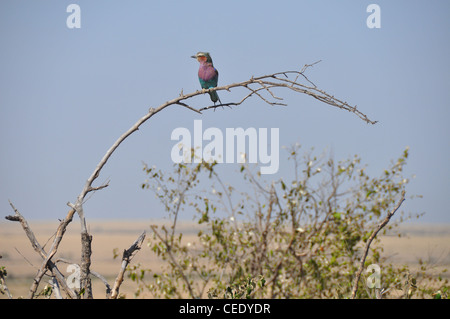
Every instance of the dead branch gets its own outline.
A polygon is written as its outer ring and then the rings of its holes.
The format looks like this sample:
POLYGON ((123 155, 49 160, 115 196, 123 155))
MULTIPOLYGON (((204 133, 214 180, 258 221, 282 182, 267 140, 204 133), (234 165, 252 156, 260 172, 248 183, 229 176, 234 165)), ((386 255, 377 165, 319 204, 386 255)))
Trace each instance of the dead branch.
MULTIPOLYGON (((199 112, 206 110, 226 106, 238 106, 254 94, 266 103, 272 106, 280 105, 285 106, 287 104, 269 100, 261 95, 261 91, 266 92, 275 100, 284 100, 274 94, 272 89, 277 88, 285 88, 300 93, 308 95, 324 103, 353 113, 368 124, 375 124, 378 122, 369 119, 366 115, 357 109, 357 106, 351 106, 346 102, 339 99, 318 88, 305 74, 307 69, 320 62, 320 60, 312 64, 306 64, 301 71, 289 71, 279 72, 254 78, 254 77, 247 81, 231 84, 206 90, 204 92, 224 90, 230 91, 230 89, 238 87, 243 87, 251 91, 241 101, 214 105, 201 108, 199 112), (299 78, 303 79, 309 84, 303 84, 298 82, 299 78), (295 76, 294 80, 289 78, 290 75, 295 76), (252 85, 257 87, 251 87, 252 85)), ((181 95, 181 97, 189 98, 190 94, 185 96, 181 95)))
POLYGON ((145 230, 128 249, 123 251, 122 263, 120 271, 115 281, 110 297, 110 299, 116 299, 118 295, 120 286, 122 284, 125 271, 127 266, 130 262, 134 256, 141 247, 143 241, 146 235, 146 234, 145 230))
POLYGON ((381 229, 386 226, 392 217, 399 208, 405 199, 405 191, 403 191, 400 200, 392 211, 388 213, 384 220, 379 224, 367 241, 365 249, 360 261, 360 265, 358 270, 356 274, 351 296, 351 299, 355 299, 358 288, 358 284, 363 270, 365 262, 371 243, 381 229))
POLYGON ((31 299, 34 295, 40 280, 44 274, 47 267, 52 272, 53 276, 57 279, 59 284, 64 290, 70 298, 76 299, 78 297, 73 290, 69 288, 64 277, 54 263, 50 261, 49 256, 41 246, 35 237, 34 234, 26 220, 20 213, 12 203, 10 200, 10 205, 15 212, 15 216, 7 216, 5 217, 7 220, 20 222, 35 251, 45 260, 48 260, 45 264, 46 268, 43 269, 41 268, 38 273, 39 277, 35 277, 32 287, 30 289, 30 297, 31 299))

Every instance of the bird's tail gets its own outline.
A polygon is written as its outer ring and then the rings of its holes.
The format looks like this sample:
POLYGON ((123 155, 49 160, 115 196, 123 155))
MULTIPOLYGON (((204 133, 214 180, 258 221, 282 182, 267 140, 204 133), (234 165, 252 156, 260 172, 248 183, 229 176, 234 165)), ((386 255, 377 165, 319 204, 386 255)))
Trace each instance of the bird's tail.
POLYGON ((213 102, 216 103, 218 100, 221 104, 221 102, 216 91, 211 91, 213 92, 209 92, 210 97, 213 102))

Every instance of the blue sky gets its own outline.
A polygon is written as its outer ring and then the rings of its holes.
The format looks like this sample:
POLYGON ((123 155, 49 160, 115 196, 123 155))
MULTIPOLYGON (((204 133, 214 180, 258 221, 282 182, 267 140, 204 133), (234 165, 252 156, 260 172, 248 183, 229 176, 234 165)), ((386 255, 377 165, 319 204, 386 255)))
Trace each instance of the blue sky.
MULTIPOLYGON (((186 93, 198 90, 197 62, 189 57, 199 51, 209 51, 220 74, 219 85, 243 81, 251 77, 281 71, 299 69, 305 64, 323 60, 308 71, 309 76, 319 87, 359 108, 378 124, 371 126, 349 113, 331 107, 305 96, 279 91, 289 106, 280 108, 268 106, 254 97, 239 108, 205 112, 202 116, 177 106, 164 110, 148 122, 119 148, 104 168, 98 182, 110 179, 110 187, 94 194, 85 205, 86 219, 158 218, 164 213, 151 192, 141 190, 140 186, 146 177, 142 171, 142 161, 163 168, 170 168, 171 132, 178 127, 193 128, 194 119, 202 119, 204 127, 280 128, 280 145, 289 145, 299 141, 305 151, 313 146, 317 152, 332 150, 336 159, 345 159, 358 153, 374 175, 378 175, 409 146, 410 154, 405 176, 416 175, 407 188, 408 194, 421 194, 424 198, 404 203, 403 210, 415 213, 427 212, 420 220, 426 222, 450 222, 450 170, 449 166, 450 64, 449 19, 450 1, 210 1, 206 6, 204 1, 0 1, 0 211, 5 215, 12 213, 8 203, 9 198, 27 219, 55 219, 65 217, 68 201, 75 201, 85 182, 105 152, 115 140, 151 107, 155 107, 178 95, 182 89, 186 93), (381 29, 368 29, 366 7, 373 2, 381 7, 381 29), (67 5, 77 3, 81 9, 81 29, 67 29, 67 5)), ((224 103, 240 97, 238 91, 229 93, 223 91, 218 93, 224 103)), ((205 94, 192 101, 198 107, 209 105, 209 99, 205 94)), ((280 174, 288 173, 282 149, 280 174)))

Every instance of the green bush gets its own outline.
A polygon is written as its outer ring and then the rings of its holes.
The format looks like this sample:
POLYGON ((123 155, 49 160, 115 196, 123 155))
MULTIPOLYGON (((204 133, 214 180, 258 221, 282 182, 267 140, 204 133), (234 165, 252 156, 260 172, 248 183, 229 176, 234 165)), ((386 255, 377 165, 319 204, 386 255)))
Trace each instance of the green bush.
MULTIPOLYGON (((332 157, 324 155, 318 157, 309 152, 300 157, 298 144, 289 150, 289 159, 293 166, 292 179, 267 181, 253 170, 259 168, 242 165, 240 173, 243 191, 238 191, 238 185, 227 185, 222 179, 218 163, 176 164, 172 174, 144 166, 144 170, 148 177, 141 188, 153 190, 167 211, 170 225, 160 227, 152 226, 153 235, 148 244, 151 249, 164 263, 163 269, 148 269, 140 264, 128 269, 129 276, 138 284, 137 295, 145 291, 158 298, 349 298, 364 245, 379 222, 393 208, 409 181, 402 173, 408 156, 408 149, 377 177, 370 177, 358 156, 337 163, 332 157), (178 220, 185 211, 194 212, 197 225, 195 242, 185 242, 182 232, 177 231, 178 220)), ((389 297, 389 289, 402 290, 404 298, 418 297, 443 298, 448 297, 447 281, 427 275, 425 263, 421 272, 411 274, 407 267, 395 267, 383 258, 383 248, 376 238, 372 243, 365 265, 376 264, 382 268, 381 287, 375 291, 367 287, 365 271, 360 281, 357 298, 375 298, 376 294, 389 297)), ((382 232, 395 228, 408 217, 400 212, 382 232)))

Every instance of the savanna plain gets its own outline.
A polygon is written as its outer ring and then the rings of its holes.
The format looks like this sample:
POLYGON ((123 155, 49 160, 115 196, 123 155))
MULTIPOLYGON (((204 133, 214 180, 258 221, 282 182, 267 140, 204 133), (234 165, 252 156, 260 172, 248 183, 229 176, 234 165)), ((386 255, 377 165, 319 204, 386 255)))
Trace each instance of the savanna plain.
MULTIPOLYGON (((420 268, 420 259, 427 262, 433 266, 429 271, 438 273, 450 267, 450 224, 436 224, 408 223, 403 225, 393 234, 379 235, 384 249, 384 254, 390 263, 400 265, 407 265, 411 269, 420 268), (396 233, 402 233, 401 237, 396 233)), ((150 237, 152 232, 150 225, 162 225, 164 221, 151 220, 115 221, 96 220, 89 223, 89 231, 93 237, 92 246, 92 260, 91 269, 106 278, 111 287, 121 267, 121 258, 123 250, 129 248, 144 230, 150 237)), ((33 249, 20 224, 4 220, 0 222, 0 266, 4 266, 7 271, 6 283, 13 298, 27 297, 34 276, 41 265, 42 259, 33 249)), ((55 260, 59 258, 79 264, 81 249, 80 228, 78 220, 74 220, 69 226, 60 246, 55 260)), ((51 245, 54 233, 58 226, 59 221, 29 221, 30 226, 40 244, 45 245, 44 249, 48 250, 51 245)), ((146 237, 141 249, 134 257, 130 265, 139 263, 156 273, 161 272, 164 263, 148 247, 146 237)), ((195 222, 181 221, 177 229, 183 233, 183 240, 187 242, 193 242, 197 241, 198 226, 195 222)), ((135 298, 136 283, 126 277, 120 289, 121 296, 127 298, 135 298)), ((105 286, 100 280, 93 277, 93 288, 94 298, 105 298, 105 286)), ((69 264, 59 263, 59 268, 64 275, 68 276, 74 271, 68 268, 69 264)), ((44 278, 38 290, 42 290, 49 278, 44 278)), ((151 294, 141 293, 138 298, 151 298, 151 294)), ((0 299, 7 299, 6 294, 0 294, 0 299)), ((450 278, 449 274, 445 271, 444 276, 450 278)), ((381 282, 383 277, 383 271, 381 267, 381 282)), ((391 293, 391 297, 395 298, 395 294, 391 293)))

